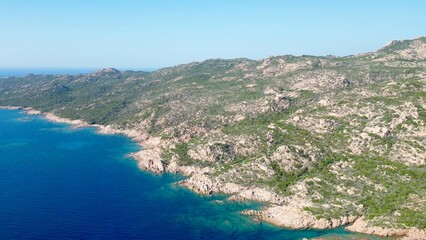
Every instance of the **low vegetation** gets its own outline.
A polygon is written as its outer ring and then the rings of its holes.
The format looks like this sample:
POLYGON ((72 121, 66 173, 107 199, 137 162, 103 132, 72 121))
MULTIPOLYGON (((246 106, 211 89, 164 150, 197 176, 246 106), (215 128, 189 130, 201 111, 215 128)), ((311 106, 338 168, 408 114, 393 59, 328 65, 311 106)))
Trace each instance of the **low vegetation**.
POLYGON ((375 52, 348 57, 280 56, 260 60, 238 59, 228 60, 214 59, 166 68, 151 72, 120 71, 113 69, 106 69, 83 75, 32 75, 0 79, 0 105, 31 107, 72 119, 81 119, 93 124, 113 125, 123 129, 136 129, 142 133, 160 137, 166 144, 162 154, 165 164, 176 158, 180 165, 206 166, 214 169, 212 175, 223 181, 268 188, 287 196, 295 194, 291 187, 302 183, 306 185, 307 198, 313 205, 304 209, 320 218, 335 218, 346 215, 365 216, 374 225, 390 227, 411 227, 426 228, 426 208, 424 203, 426 194, 426 71, 425 38, 396 42, 375 52))

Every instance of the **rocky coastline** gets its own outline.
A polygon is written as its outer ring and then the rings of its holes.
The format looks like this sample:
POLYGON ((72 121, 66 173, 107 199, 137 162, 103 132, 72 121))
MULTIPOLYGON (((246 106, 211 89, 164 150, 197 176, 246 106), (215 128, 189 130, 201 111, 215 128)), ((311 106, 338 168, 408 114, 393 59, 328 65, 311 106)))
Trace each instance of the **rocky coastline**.
POLYGON ((266 203, 265 207, 259 211, 251 210, 242 211, 242 214, 249 215, 255 217, 259 220, 267 222, 280 227, 294 229, 318 229, 322 230, 335 228, 343 226, 349 231, 374 235, 382 237, 395 237, 399 239, 413 239, 417 240, 426 239, 426 230, 415 228, 400 229, 394 228, 383 228, 374 226, 370 226, 369 222, 361 216, 344 216, 337 219, 329 219, 317 218, 303 209, 312 205, 304 195, 303 183, 293 187, 301 192, 295 196, 284 197, 267 188, 251 187, 244 186, 234 183, 223 182, 211 176, 212 169, 206 167, 202 168, 193 166, 180 166, 176 159, 172 159, 167 164, 162 160, 161 155, 162 149, 170 145, 159 138, 131 129, 118 129, 111 125, 93 125, 81 120, 73 120, 60 117, 50 112, 44 112, 28 107, 0 106, 0 109, 17 110, 23 110, 26 114, 33 115, 41 115, 49 121, 70 124, 73 128, 86 127, 96 127, 99 134, 122 134, 137 142, 143 150, 130 154, 138 163, 139 168, 157 174, 161 174, 165 172, 180 173, 188 178, 177 183, 180 185, 187 188, 199 194, 208 195, 215 193, 224 193, 230 195, 229 200, 242 201, 248 200, 266 203))

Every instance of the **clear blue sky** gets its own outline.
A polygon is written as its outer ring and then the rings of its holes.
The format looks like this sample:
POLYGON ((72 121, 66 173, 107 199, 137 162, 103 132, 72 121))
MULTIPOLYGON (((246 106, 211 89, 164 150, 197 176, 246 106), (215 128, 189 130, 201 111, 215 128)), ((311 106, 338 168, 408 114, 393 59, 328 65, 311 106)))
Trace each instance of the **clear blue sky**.
POLYGON ((136 1, 126 0, 0 0, 0 68, 32 67, 87 68, 115 67, 123 69, 156 68, 212 58, 229 58, 244 57, 259 59, 274 55, 292 54, 297 55, 307 54, 314 55, 346 55, 375 50, 393 39, 407 39, 426 35, 426 1, 422 0, 291 0, 145 0, 136 1))

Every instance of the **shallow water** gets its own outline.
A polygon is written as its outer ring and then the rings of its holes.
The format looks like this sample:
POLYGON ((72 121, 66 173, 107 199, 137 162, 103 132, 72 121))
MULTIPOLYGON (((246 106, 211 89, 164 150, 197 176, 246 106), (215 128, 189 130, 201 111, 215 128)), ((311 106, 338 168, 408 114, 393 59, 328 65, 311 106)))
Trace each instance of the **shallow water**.
POLYGON ((277 228, 264 223, 255 222, 251 218, 238 214, 242 210, 248 208, 258 208, 260 204, 227 202, 225 196, 203 197, 173 184, 182 177, 170 174, 158 176, 139 170, 135 162, 125 156, 131 152, 139 149, 138 145, 123 136, 98 135, 93 128, 73 129, 64 124, 52 123, 37 116, 29 120, 21 120, 26 116, 18 111, 0 110, 0 239, 295 239, 334 235, 346 238, 354 235, 342 229, 327 231, 294 231, 277 228))

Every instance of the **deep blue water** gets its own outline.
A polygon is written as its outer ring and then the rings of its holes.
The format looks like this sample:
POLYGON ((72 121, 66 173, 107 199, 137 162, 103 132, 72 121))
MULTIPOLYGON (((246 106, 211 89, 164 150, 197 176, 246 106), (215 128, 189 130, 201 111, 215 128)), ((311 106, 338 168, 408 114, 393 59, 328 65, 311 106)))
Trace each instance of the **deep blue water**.
POLYGON ((98 135, 93 128, 73 129, 66 125, 49 122, 37 116, 28 117, 18 111, 0 110, 0 239, 294 239, 335 234, 346 237, 350 234, 341 229, 329 231, 293 231, 280 229, 264 223, 255 222, 248 217, 240 215, 240 211, 248 207, 256 208, 258 204, 227 202, 224 196, 202 197, 173 184, 182 177, 169 174, 158 176, 139 170, 134 160, 125 156, 131 152, 139 149, 135 143, 123 136, 98 135))

